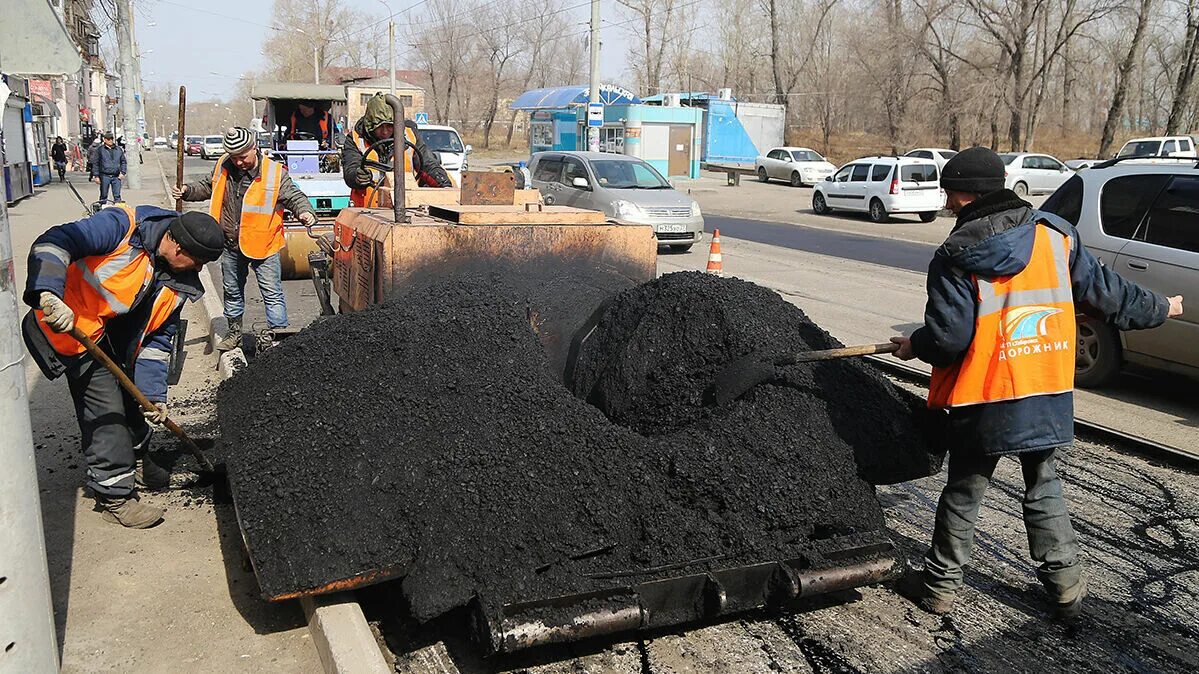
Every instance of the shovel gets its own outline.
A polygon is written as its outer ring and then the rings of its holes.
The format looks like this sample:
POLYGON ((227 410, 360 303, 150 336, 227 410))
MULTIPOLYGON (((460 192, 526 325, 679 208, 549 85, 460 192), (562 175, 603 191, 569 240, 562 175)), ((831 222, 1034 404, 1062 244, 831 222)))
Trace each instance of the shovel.
POLYGON ((876 344, 845 347, 823 350, 790 353, 770 360, 764 360, 760 354, 752 353, 735 360, 718 372, 707 392, 707 398, 718 405, 723 405, 736 400, 759 384, 779 378, 777 368, 802 363, 878 354, 893 353, 898 350, 899 345, 895 343, 876 344))
MULTIPOLYGON (((146 411, 157 411, 157 407, 143 394, 121 368, 89 337, 74 326, 70 331, 71 336, 81 343, 92 357, 102 364, 117 378, 121 385, 139 404, 146 411)), ((201 475, 216 476, 222 475, 224 471, 218 470, 192 438, 188 436, 182 428, 168 417, 162 424, 174 434, 199 463, 201 475)))

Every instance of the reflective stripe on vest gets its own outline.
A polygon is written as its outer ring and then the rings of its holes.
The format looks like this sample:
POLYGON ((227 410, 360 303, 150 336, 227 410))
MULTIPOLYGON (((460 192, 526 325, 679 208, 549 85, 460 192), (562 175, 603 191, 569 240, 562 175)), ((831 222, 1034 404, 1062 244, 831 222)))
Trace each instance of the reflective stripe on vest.
MULTIPOLYGON (((110 253, 76 260, 68 266, 63 296, 64 301, 75 313, 75 326, 94 341, 99 341, 103 335, 106 322, 113 317, 129 313, 141 294, 153 282, 154 272, 151 256, 147 251, 133 246, 130 240, 136 229, 136 215, 131 207, 123 206, 123 210, 130 224, 120 244, 110 253)), ((139 350, 143 336, 159 329, 185 298, 174 290, 163 286, 158 294, 135 350, 139 350), (164 311, 168 305, 171 311, 164 311)), ((35 313, 39 324, 50 343, 59 354, 70 356, 82 354, 86 349, 69 334, 54 333, 43 321, 43 313, 38 309, 35 313)))
MULTIPOLYGON (((358 207, 377 207, 379 203, 378 189, 371 187, 366 188, 352 188, 350 197, 351 205, 358 207)), ((354 128, 351 132, 351 138, 362 154, 364 161, 369 160, 380 161, 377 151, 373 148, 368 151, 365 140, 354 128)), ((414 147, 406 147, 404 155, 405 159, 405 172, 412 173, 413 169, 412 159, 414 151, 414 147)), ((414 132, 405 125, 405 139, 415 147, 416 139, 414 132)))
MULTIPOLYGON (((250 184, 242 198, 241 213, 239 224, 239 248, 245 256, 254 259, 264 259, 284 248, 283 211, 277 204, 284 170, 283 165, 261 154, 259 175, 250 184)), ((225 163, 229 155, 223 155, 218 161, 213 173, 210 215, 219 222, 229 173, 225 163)))
POLYGON ((1015 275, 990 278, 973 276, 978 304, 974 338, 962 359, 949 368, 933 368, 928 404, 935 409, 1011 400, 1070 391, 1074 386, 1076 325, 1069 265, 1070 238, 1045 225, 1037 224, 1031 258, 1026 268, 1015 275))

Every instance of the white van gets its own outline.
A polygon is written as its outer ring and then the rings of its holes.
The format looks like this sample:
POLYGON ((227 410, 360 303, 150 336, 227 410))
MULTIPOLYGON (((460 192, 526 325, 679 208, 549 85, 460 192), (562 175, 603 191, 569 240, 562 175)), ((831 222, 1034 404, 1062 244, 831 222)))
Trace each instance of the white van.
POLYGON ((812 200, 813 211, 820 216, 829 213, 836 209, 867 212, 872 221, 880 223, 888 221, 891 215, 903 213, 917 214, 922 222, 928 223, 934 221, 945 203, 945 194, 939 185, 939 171, 933 160, 920 158, 875 156, 858 159, 843 166, 835 174, 816 184, 812 200))
POLYGON ((462 171, 468 170, 468 155, 474 150, 470 144, 464 144, 458 131, 450 126, 422 124, 417 127, 417 135, 429 149, 438 153, 442 166, 450 176, 456 186, 461 184, 462 171))

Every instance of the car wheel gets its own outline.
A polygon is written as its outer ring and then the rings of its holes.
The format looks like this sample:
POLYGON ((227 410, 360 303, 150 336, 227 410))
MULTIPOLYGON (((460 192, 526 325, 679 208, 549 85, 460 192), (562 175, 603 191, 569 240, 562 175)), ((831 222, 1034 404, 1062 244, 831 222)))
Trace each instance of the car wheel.
POLYGON ((1122 363, 1121 348, 1118 336, 1111 327, 1094 319, 1080 318, 1077 325, 1077 348, 1075 378, 1077 387, 1096 388, 1106 385, 1113 379, 1120 369, 1122 363))
POLYGON ((922 223, 930 223, 934 221, 937 217, 938 213, 935 211, 928 212, 923 212, 918 215, 922 223))
POLYGON ((814 193, 812 200, 812 208, 814 212, 819 215, 824 215, 830 213, 832 210, 827 204, 824 194, 818 191, 814 193))
POLYGON ((888 221, 889 217, 883 204, 879 199, 876 198, 871 200, 869 210, 869 215, 871 220, 876 223, 883 223, 888 221))
POLYGON ((764 183, 769 181, 769 178, 765 168, 763 167, 758 167, 757 172, 757 176, 759 181, 764 183))
POLYGON ((798 172, 792 172, 790 179, 790 185, 793 187, 802 187, 803 185, 801 177, 798 172))
POLYGON ((1027 184, 1022 182, 1018 182, 1014 185, 1013 190, 1016 194, 1022 198, 1028 196, 1029 190, 1027 184))

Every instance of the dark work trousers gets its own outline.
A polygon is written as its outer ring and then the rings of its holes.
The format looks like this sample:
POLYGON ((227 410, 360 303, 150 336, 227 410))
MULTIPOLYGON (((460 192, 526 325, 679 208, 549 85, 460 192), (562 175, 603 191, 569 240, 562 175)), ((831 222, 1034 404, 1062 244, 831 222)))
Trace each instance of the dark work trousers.
POLYGON ((111 189, 113 202, 121 202, 121 192, 122 182, 118 175, 100 175, 100 201, 105 203, 108 199, 109 190, 111 189))
POLYGON ((142 448, 149 442, 150 429, 137 402, 122 389, 116 377, 87 353, 77 356, 63 359, 81 433, 81 443, 87 464, 87 487, 99 495, 110 497, 127 497, 134 491, 135 444, 142 448))
MULTIPOLYGON (((1078 588, 1082 575, 1082 568, 1078 559, 1079 545, 1070 521, 1060 482, 1053 466, 1057 449, 1013 454, 1021 463, 1025 489, 1022 507, 1031 558, 1038 564, 1037 576, 1054 598, 1067 597, 1078 588)), ((1001 456, 967 452, 954 452, 949 456, 948 481, 939 500, 931 546, 925 557, 926 582, 933 593, 945 597, 951 596, 963 585, 963 567, 970 561, 975 525, 983 496, 1001 456)))

